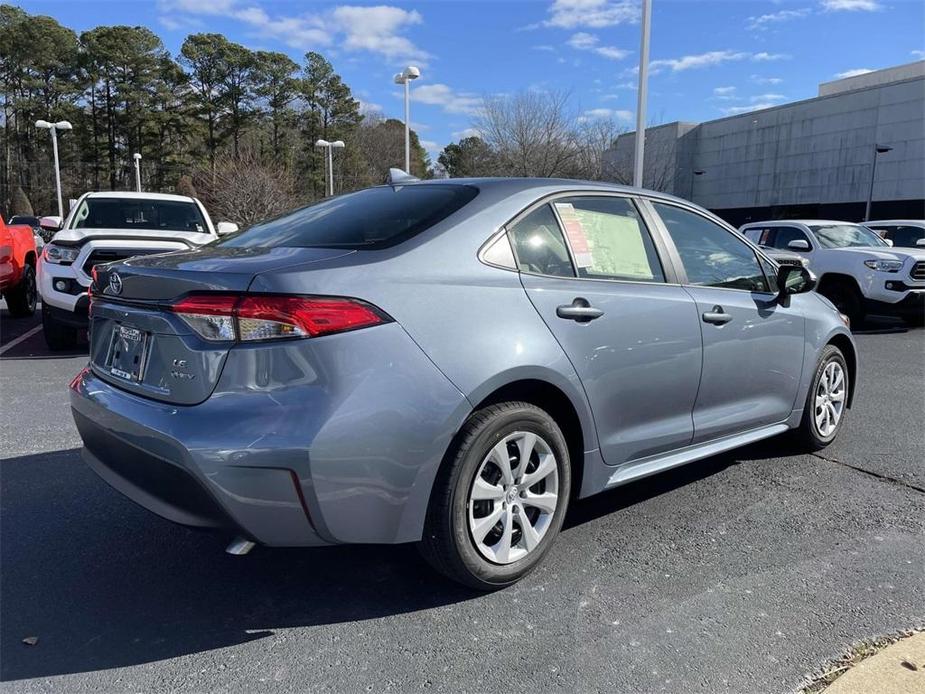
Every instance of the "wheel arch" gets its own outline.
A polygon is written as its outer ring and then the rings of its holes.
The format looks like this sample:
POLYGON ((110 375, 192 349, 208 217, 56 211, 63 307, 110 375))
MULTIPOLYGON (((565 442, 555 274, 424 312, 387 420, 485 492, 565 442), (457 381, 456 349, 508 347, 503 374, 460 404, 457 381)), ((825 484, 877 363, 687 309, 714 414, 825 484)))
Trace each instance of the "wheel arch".
POLYGON ((837 272, 826 272, 819 277, 817 285, 817 290, 821 293, 824 288, 833 284, 845 283, 851 286, 861 294, 861 289, 860 285, 855 277, 849 274, 837 272))

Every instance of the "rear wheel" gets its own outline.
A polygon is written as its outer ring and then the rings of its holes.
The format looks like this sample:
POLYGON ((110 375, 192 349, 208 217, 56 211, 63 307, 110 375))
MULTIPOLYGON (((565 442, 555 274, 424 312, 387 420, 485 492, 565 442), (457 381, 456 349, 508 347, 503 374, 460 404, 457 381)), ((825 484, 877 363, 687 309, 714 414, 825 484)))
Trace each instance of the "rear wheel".
POLYGON ((494 590, 514 583, 534 569, 549 549, 563 522, 571 489, 571 480, 567 445, 559 427, 546 412, 528 403, 508 402, 487 407, 472 414, 458 436, 433 490, 424 535, 419 547, 423 556, 436 569, 454 580, 481 590, 494 590))
POLYGON ((828 282, 817 291, 831 301, 839 311, 850 319, 851 326, 854 327, 862 322, 865 316, 863 298, 858 288, 845 281, 828 282))
POLYGON ((827 345, 822 353, 805 404, 801 423, 796 435, 803 447, 813 451, 826 447, 836 438, 846 415, 849 387, 849 374, 844 356, 840 350, 833 345, 827 345))
POLYGON ((35 312, 37 300, 37 286, 34 268, 30 265, 26 265, 19 283, 11 290, 6 293, 5 297, 10 314, 15 317, 23 317, 30 316, 35 312))
POLYGON ((42 312, 42 317, 43 331, 46 343, 49 348, 54 351, 73 349, 77 343, 77 329, 59 322, 52 316, 50 311, 47 306, 43 303, 42 312))

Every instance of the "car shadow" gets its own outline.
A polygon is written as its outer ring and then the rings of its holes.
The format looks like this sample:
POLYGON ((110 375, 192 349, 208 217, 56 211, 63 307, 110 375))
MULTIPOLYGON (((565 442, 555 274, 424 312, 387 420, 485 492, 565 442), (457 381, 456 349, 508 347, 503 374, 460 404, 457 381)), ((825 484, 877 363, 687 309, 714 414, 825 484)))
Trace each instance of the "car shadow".
MULTIPOLYGON (((126 667, 237 645, 272 636, 276 630, 369 620, 482 598, 482 594, 457 585, 431 571, 410 545, 275 549, 258 547, 246 557, 232 557, 222 552, 228 537, 177 526, 140 509, 109 488, 82 464, 77 449, 5 459, 0 464, 4 483, 0 508, 0 653, 0 682, 126 667), (34 647, 22 643, 30 635, 39 638, 34 647)), ((780 444, 767 442, 652 476, 572 504, 564 531, 711 476, 741 461, 787 454, 780 444)))

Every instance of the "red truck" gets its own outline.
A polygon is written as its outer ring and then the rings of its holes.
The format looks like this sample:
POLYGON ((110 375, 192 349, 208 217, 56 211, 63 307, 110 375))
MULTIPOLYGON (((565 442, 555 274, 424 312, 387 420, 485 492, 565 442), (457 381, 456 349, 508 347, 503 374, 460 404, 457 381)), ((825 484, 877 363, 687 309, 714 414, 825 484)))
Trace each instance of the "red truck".
POLYGON ((34 313, 38 296, 35 271, 37 260, 37 255, 33 230, 29 225, 7 225, 0 215, 0 293, 6 301, 9 312, 14 317, 30 316, 34 313))

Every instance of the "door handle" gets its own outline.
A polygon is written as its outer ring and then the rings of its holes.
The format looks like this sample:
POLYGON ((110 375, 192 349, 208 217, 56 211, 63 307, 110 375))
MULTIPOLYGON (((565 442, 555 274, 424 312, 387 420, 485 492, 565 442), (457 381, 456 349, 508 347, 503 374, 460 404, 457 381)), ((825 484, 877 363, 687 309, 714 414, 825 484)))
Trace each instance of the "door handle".
POLYGON ((715 305, 711 311, 703 312, 702 317, 703 321, 709 323, 717 325, 722 325, 729 322, 733 319, 732 315, 725 312, 721 306, 715 305))
POLYGON ((561 318, 565 319, 574 320, 580 323, 585 323, 600 317, 604 315, 604 311, 600 309, 592 307, 586 299, 579 297, 573 300, 572 304, 558 306, 556 310, 556 315, 561 318))

